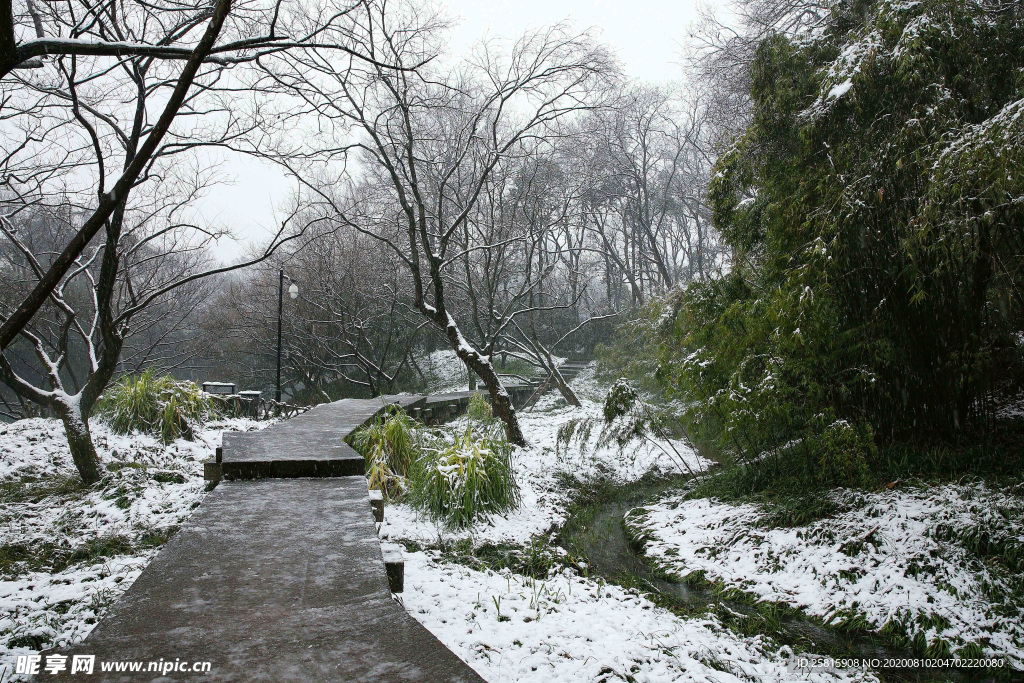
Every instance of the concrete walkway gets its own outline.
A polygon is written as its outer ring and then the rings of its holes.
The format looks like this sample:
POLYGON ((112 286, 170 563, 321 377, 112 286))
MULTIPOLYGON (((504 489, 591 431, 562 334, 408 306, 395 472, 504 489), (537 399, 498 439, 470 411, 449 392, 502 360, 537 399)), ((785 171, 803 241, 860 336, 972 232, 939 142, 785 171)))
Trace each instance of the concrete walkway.
POLYGON ((344 441, 347 436, 381 412, 385 404, 396 404, 407 410, 426 401, 426 396, 401 395, 369 399, 347 399, 318 406, 265 430, 257 432, 224 433, 220 462, 208 463, 205 474, 208 480, 233 479, 358 476, 364 474, 364 459, 344 441))
MULTIPOLYGON (((226 434, 219 474, 226 478, 206 497, 189 522, 168 543, 83 642, 58 654, 96 655, 94 675, 40 675, 38 680, 161 681, 197 680, 232 681, 483 681, 480 677, 392 599, 360 458, 342 439, 384 409, 381 400, 346 400, 318 407, 258 433, 226 434), (101 662, 161 662, 210 662, 210 673, 101 673, 101 662)), ((423 404, 425 396, 387 397, 407 407, 423 404)))

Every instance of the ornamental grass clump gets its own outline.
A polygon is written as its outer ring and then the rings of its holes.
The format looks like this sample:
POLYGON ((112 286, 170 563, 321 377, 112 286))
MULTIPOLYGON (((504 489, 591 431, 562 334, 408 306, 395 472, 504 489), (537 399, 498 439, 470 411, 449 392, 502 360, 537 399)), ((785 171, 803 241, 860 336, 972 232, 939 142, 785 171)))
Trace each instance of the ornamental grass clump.
POLYGON ((352 446, 366 459, 368 485, 371 490, 380 490, 387 499, 393 499, 403 494, 405 479, 409 477, 420 455, 424 436, 418 423, 397 407, 390 407, 382 414, 377 416, 372 424, 355 432, 352 437, 352 446))
POLYGON ((194 440, 199 430, 215 413, 214 401, 193 382, 177 380, 170 376, 157 377, 150 369, 140 375, 123 377, 97 403, 97 411, 107 422, 114 432, 124 434, 135 432, 153 434, 164 444, 169 444, 179 438, 194 440))
POLYGON ((425 448, 412 481, 411 499, 414 506, 434 520, 454 529, 465 528, 493 514, 501 514, 515 509, 519 502, 519 491, 511 465, 511 448, 499 424, 481 425, 471 423, 462 431, 425 448))
POLYGON ((491 405, 487 398, 481 393, 476 393, 470 400, 467 411, 467 416, 472 420, 479 422, 488 422, 494 419, 491 405))

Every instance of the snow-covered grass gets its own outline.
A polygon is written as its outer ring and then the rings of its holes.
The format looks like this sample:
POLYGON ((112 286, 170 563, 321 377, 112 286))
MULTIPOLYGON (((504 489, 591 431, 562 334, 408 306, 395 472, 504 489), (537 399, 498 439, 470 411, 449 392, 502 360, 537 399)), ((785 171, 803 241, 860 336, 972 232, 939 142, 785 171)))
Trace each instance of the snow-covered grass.
MULTIPOLYGON (((688 499, 678 492, 629 514, 630 531, 645 542, 651 560, 679 576, 694 571, 759 599, 790 604, 819 616, 922 637, 938 655, 943 641, 966 657, 965 643, 977 643, 977 655, 1006 656, 1019 668, 1024 660, 1017 577, 1024 562, 1024 503, 1018 493, 979 484, 960 483, 877 492, 832 492, 834 516, 797 527, 778 527, 771 510, 751 504, 729 504, 716 499, 688 499)), ((257 429, 269 423, 240 419, 209 424, 195 443, 179 440, 166 447, 145 435, 118 436, 95 420, 92 434, 110 477, 92 490, 79 486, 59 422, 38 418, 0 427, 0 681, 16 656, 82 639, 107 607, 129 587, 168 536, 186 519, 203 495, 201 463, 209 458, 223 431, 257 429)), ((710 613, 680 617, 633 591, 576 574, 568 561, 518 568, 544 580, 486 567, 496 565, 430 550, 407 553, 405 604, 409 611, 488 680, 793 681, 876 680, 871 673, 796 670, 788 661, 792 652, 766 637, 738 635, 710 613)), ((567 518, 575 494, 574 483, 598 479, 629 485, 650 473, 673 474, 681 472, 660 447, 645 441, 597 449, 595 433, 586 448, 556 449, 558 430, 571 421, 600 418, 604 389, 589 370, 572 383, 584 406, 569 408, 554 391, 519 417, 530 446, 514 450, 512 463, 523 501, 513 513, 493 516, 461 532, 445 532, 404 505, 388 505, 380 535, 422 546, 516 547, 564 556, 549 540, 567 518)), ((692 470, 706 470, 710 464, 680 442, 672 443, 692 470)))
MULTIPOLYGON (((406 553, 404 603, 409 611, 488 681, 575 681, 579 680, 694 681, 799 681, 876 680, 871 673, 799 671, 789 665, 790 650, 760 636, 739 636, 709 614, 685 619, 657 606, 636 592, 579 575, 556 560, 546 579, 540 580, 506 570, 472 568, 434 550, 406 553)), ((412 541, 409 547, 438 545, 519 546, 526 550, 565 555, 543 539, 565 522, 575 491, 566 489, 566 481, 602 479, 623 484, 633 483, 649 473, 678 474, 679 470, 662 449, 649 442, 638 441, 624 448, 594 448, 599 436, 593 433, 585 449, 555 449, 560 426, 582 418, 600 419, 604 390, 590 369, 572 383, 584 406, 568 408, 555 392, 544 397, 533 410, 520 413, 520 421, 530 445, 514 452, 513 463, 521 489, 522 504, 511 514, 494 516, 462 532, 444 533, 405 505, 388 505, 380 534, 391 539, 412 541)), ((695 471, 711 465, 679 441, 673 444, 695 471)))
POLYGON ((59 420, 39 418, 0 426, 0 681, 6 669, 12 672, 15 656, 80 640, 87 635, 103 611, 129 587, 160 546, 197 506, 204 493, 202 462, 210 459, 223 431, 245 431, 262 428, 271 423, 241 418, 208 423, 194 442, 179 439, 166 446, 147 434, 117 435, 96 418, 90 423, 95 446, 110 476, 95 488, 81 487, 59 420))
POLYGON ((764 600, 785 603, 832 622, 877 630, 937 657, 953 652, 965 657, 1005 657, 1017 668, 1024 666, 1024 630, 1019 572, 1024 564, 1024 498, 980 483, 950 485, 921 485, 876 492, 832 491, 831 500, 842 513, 801 526, 771 529, 769 511, 755 504, 730 504, 714 499, 687 499, 678 493, 631 512, 626 521, 632 535, 644 542, 646 554, 669 572, 683 577, 693 571, 764 600))
MULTIPOLYGON (((567 474, 582 481, 600 476, 624 484, 638 480, 652 470, 665 473, 679 473, 678 469, 653 442, 637 442, 620 452, 616 447, 592 448, 599 438, 596 432, 590 438, 588 448, 555 451, 558 430, 569 421, 583 418, 600 419, 602 390, 593 378, 593 369, 588 369, 572 383, 584 405, 579 408, 567 406, 556 390, 542 397, 533 409, 519 414, 522 429, 529 442, 528 448, 516 448, 512 456, 514 475, 520 487, 521 502, 517 510, 505 515, 497 515, 466 530, 448 533, 419 514, 409 505, 389 505, 381 536, 433 544, 443 533, 447 539, 471 538, 480 543, 525 545, 535 536, 554 529, 565 520, 573 491, 565 489, 563 476, 567 474)), ((710 464, 681 442, 674 442, 675 448, 682 453, 693 470, 705 469, 710 464)))
POLYGON ((635 592, 575 575, 569 569, 540 581, 509 572, 480 571, 440 561, 434 553, 406 553, 404 602, 407 610, 488 681, 685 681, 725 683, 739 681, 824 681, 875 680, 873 676, 848 673, 802 673, 787 666, 791 651, 760 637, 740 637, 723 627, 713 616, 681 620, 635 592))

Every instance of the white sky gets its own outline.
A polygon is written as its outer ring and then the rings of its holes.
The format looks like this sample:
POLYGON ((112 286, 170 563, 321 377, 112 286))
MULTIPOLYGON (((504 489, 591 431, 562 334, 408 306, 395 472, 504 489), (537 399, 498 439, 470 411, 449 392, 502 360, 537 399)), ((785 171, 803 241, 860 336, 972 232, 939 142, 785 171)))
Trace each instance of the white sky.
MULTIPOLYGON (((719 0, 709 0, 699 3, 695 0, 480 0, 440 0, 451 17, 462 20, 451 35, 451 49, 454 54, 462 53, 486 35, 513 38, 530 29, 538 28, 569 19, 578 30, 595 28, 597 37, 617 54, 627 75, 638 80, 661 82, 683 79, 680 58, 689 27, 697 18, 699 5, 719 5, 719 0)), ((238 242, 222 240, 216 251, 220 259, 231 260, 242 254, 245 244, 269 235, 275 223, 275 207, 284 203, 292 189, 282 172, 268 165, 249 158, 229 159, 222 171, 233 182, 216 187, 199 207, 208 220, 230 226, 239 238, 238 242)))
POLYGON ((578 30, 594 28, 600 41, 608 45, 617 53, 628 75, 635 78, 656 81, 679 79, 683 75, 678 59, 690 25, 697 16, 697 0, 522 0, 440 0, 452 16, 462 18, 462 23, 453 33, 452 47, 454 51, 462 51, 487 34, 505 37, 514 37, 529 29, 535 29, 569 19, 578 30))

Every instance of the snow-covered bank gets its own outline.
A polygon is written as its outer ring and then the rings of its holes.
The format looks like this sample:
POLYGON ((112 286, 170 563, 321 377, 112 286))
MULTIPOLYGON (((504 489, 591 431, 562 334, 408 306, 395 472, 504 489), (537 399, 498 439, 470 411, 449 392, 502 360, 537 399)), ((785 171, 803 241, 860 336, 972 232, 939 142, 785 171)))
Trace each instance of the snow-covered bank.
POLYGON ((244 418, 210 422, 194 442, 178 440, 166 447, 148 435, 121 436, 110 431, 99 419, 90 423, 94 444, 111 477, 95 488, 81 488, 59 420, 31 419, 0 426, 0 680, 5 680, 17 655, 80 640, 87 635, 103 611, 129 587, 156 552, 156 547, 189 516, 204 494, 202 462, 210 459, 224 431, 249 431, 270 425, 244 418))
POLYGON ((489 681, 603 681, 610 680, 711 682, 818 681, 875 680, 873 676, 853 673, 801 673, 788 667, 789 649, 775 646, 760 637, 741 638, 722 626, 712 617, 682 620, 632 591, 574 575, 568 571, 540 581, 507 572, 480 571, 440 561, 428 552, 406 553, 406 590, 403 598, 406 608, 445 644, 489 681))
MULTIPOLYGON (((621 452, 616 447, 592 448, 598 439, 597 429, 591 436, 587 449, 556 450, 556 441, 559 429, 571 420, 601 419, 600 390, 593 384, 593 371, 589 370, 574 382, 583 404, 582 408, 566 407, 556 391, 543 397, 534 408, 519 414, 522 429, 529 442, 529 447, 515 449, 512 459, 515 476, 520 486, 522 499, 519 509, 508 515, 494 517, 463 532, 446 532, 418 515, 409 505, 389 505, 381 536, 432 544, 443 534, 447 539, 471 537, 478 542, 525 544, 534 536, 548 531, 564 522, 570 493, 559 479, 566 474, 581 480, 602 476, 625 484, 639 479, 652 470, 665 473, 679 473, 677 466, 653 443, 635 442, 621 452)), ((688 465, 695 470, 705 469, 710 464, 682 442, 674 442, 674 446, 686 459, 688 465)))
MULTIPOLYGON (((921 637, 939 653, 944 641, 954 654, 968 643, 977 643, 985 656, 1006 657, 1016 668, 1024 668, 1024 631, 1020 599, 1014 588, 1020 581, 994 557, 977 555, 965 547, 982 533, 992 545, 1024 547, 1024 499, 982 484, 948 484, 940 486, 920 486, 873 493, 833 492, 835 502, 848 511, 798 528, 758 528, 766 511, 752 504, 734 505, 711 499, 686 500, 676 495, 633 511, 626 519, 633 535, 644 540, 646 553, 668 571, 681 576, 696 571, 766 600, 788 603, 817 616, 838 621, 861 616, 872 627, 921 637)), ((977 655, 966 649, 959 654, 968 658, 977 655)))
MULTIPOLYGON (((712 616, 684 619, 656 606, 636 592, 581 576, 566 568, 542 581, 508 571, 480 570, 442 560, 435 551, 406 553, 404 602, 408 611, 489 681, 595 681, 618 680, 655 681, 807 681, 876 680, 872 674, 860 672, 803 672, 790 666, 790 650, 762 637, 747 638, 735 634, 712 616)), ((532 410, 520 413, 521 426, 531 445, 514 451, 513 462, 523 501, 515 512, 478 523, 466 532, 446 532, 421 519, 410 506, 388 504, 381 534, 426 545, 470 537, 476 546, 488 543, 524 546, 565 523, 573 491, 566 489, 566 479, 605 478, 625 484, 638 480, 648 472, 679 473, 678 467, 652 442, 635 441, 621 451, 614 447, 594 449, 598 436, 596 428, 586 448, 556 449, 558 430, 572 420, 599 419, 604 388, 595 384, 592 370, 572 382, 584 405, 578 409, 566 406, 553 391, 532 410)), ((711 465, 679 441, 672 444, 694 471, 711 465)))

